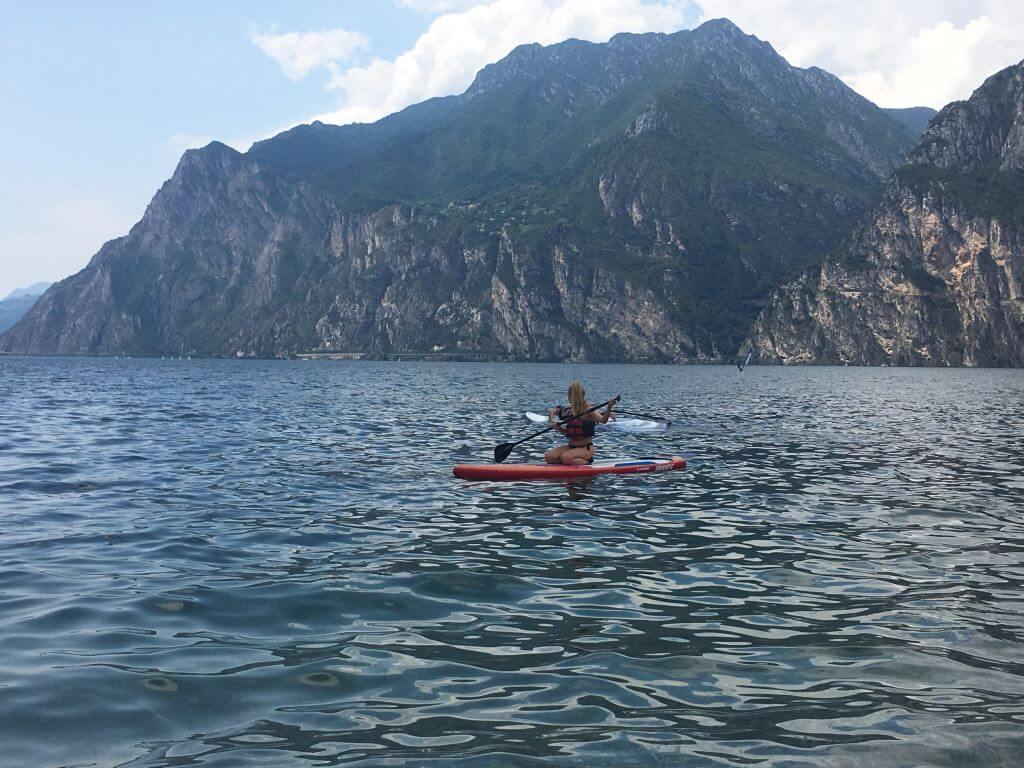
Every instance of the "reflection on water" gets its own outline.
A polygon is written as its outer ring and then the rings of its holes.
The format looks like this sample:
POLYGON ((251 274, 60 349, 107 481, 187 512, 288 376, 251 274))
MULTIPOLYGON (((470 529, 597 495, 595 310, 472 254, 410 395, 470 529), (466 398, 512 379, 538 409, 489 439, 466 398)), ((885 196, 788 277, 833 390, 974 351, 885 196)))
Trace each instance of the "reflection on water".
MULTIPOLYGON (((0 765, 675 766, 1018 765, 1024 745, 1024 376, 1019 372, 597 366, 46 360, 0 360, 0 765), (450 477, 452 463, 486 460, 495 443, 527 433, 522 411, 546 407, 579 374, 595 399, 620 392, 631 406, 673 418, 671 431, 640 436, 609 432, 598 440, 603 455, 679 453, 691 462, 685 472, 599 479, 588 483, 467 484, 450 477)), ((550 443, 539 437, 514 455, 535 460, 550 443)))

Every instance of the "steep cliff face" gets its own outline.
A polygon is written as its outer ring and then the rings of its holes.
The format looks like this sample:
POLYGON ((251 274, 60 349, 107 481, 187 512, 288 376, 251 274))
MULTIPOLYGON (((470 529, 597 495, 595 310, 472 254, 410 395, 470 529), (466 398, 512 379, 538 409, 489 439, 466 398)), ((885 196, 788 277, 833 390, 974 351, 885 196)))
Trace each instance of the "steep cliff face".
POLYGON ((673 361, 716 360, 733 353, 766 297, 779 282, 820 259, 868 208, 913 141, 908 130, 825 72, 792 68, 768 45, 723 20, 672 35, 619 35, 603 46, 573 40, 552 47, 524 46, 482 71, 464 95, 428 101, 371 125, 303 125, 240 154, 218 143, 187 154, 131 233, 104 246, 85 270, 52 288, 17 326, 0 338, 0 353, 270 355, 332 349, 376 354, 445 348, 525 359, 673 361))
POLYGON ((104 244, 86 269, 49 289, 25 319, 0 339, 0 350, 33 353, 167 354, 227 352, 260 328, 270 314, 302 297, 327 269, 322 234, 331 222, 332 205, 302 185, 286 184, 225 145, 213 144, 203 150, 186 152, 173 176, 154 197, 145 214, 128 235, 104 244))
POLYGON ((440 347, 526 359, 684 360, 701 354, 690 338, 678 328, 655 293, 589 261, 581 253, 577 235, 568 227, 546 233, 542 243, 517 236, 510 225, 487 233, 452 220, 465 210, 443 216, 405 206, 393 206, 368 214, 349 214, 306 187, 293 187, 228 148, 217 146, 189 154, 130 235, 107 244, 88 268, 42 298, 38 316, 0 339, 1 350, 45 354, 71 354, 272 355, 314 350, 358 350, 372 355, 440 347), (193 185, 216 174, 218 193, 196 195, 193 185))
POLYGON ((1024 62, 992 76, 968 101, 951 104, 933 119, 918 148, 891 180, 882 201, 868 222, 826 263, 781 288, 755 324, 750 343, 762 360, 789 363, 830 363, 919 365, 1024 366, 1024 62))

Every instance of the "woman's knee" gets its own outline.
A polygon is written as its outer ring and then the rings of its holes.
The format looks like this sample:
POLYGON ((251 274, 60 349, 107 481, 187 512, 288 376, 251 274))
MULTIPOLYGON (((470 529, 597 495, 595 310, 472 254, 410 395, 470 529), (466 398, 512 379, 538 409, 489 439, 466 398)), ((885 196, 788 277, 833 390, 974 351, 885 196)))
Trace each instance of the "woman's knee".
POLYGON ((564 449, 560 448, 552 448, 546 452, 544 457, 546 463, 556 464, 560 462, 562 454, 564 453, 564 449))

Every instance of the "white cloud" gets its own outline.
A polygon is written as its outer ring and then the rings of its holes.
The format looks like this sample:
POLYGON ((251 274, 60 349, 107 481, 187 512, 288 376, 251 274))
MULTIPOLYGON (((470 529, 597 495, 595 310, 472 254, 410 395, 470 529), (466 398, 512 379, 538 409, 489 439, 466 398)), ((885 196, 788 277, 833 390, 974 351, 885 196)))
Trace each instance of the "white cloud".
POLYGON ((704 19, 727 16, 747 32, 767 40, 795 66, 818 66, 837 75, 863 95, 883 106, 907 106, 924 105, 940 108, 952 100, 966 98, 989 75, 1024 58, 1024 4, 1018 0, 938 0, 895 4, 889 0, 861 0, 857 2, 823 2, 819 0, 694 0, 704 19))
POLYGON ((253 43, 278 64, 286 76, 293 80, 300 80, 316 68, 326 68, 334 72, 340 62, 351 59, 354 54, 367 46, 368 41, 362 34, 339 28, 305 32, 270 33, 253 31, 250 36, 253 43))
MULTIPOLYGON (((571 37, 602 42, 619 32, 675 31, 682 26, 685 16, 682 0, 492 0, 455 13, 449 13, 434 19, 412 48, 393 60, 375 59, 368 64, 337 71, 332 77, 328 87, 343 94, 342 107, 315 118, 329 123, 369 122, 430 97, 459 93, 469 86, 477 71, 487 64, 500 59, 518 45, 528 43, 552 44, 571 37)), ((405 4, 422 4, 415 0, 410 0, 405 4)))
MULTIPOLYGON (((331 73, 327 88, 339 95, 338 107, 310 118, 330 123, 370 122, 424 99, 462 92, 482 67, 501 58, 520 43, 552 44, 571 37, 602 42, 618 32, 674 31, 689 22, 724 16, 771 44, 796 66, 819 66, 843 78, 849 85, 882 106, 928 105, 938 108, 954 99, 965 98, 989 75, 1024 58, 1024 3, 1019 0, 940 0, 895 4, 888 0, 648 0, 393 0, 396 4, 426 13, 439 13, 410 49, 393 59, 379 59, 342 67, 343 55, 323 53, 331 73)), ((302 72, 308 72, 313 64, 303 64, 302 72)))
POLYGON ((400 7, 405 7, 426 14, 436 14, 471 7, 471 6, 480 4, 485 0, 394 0, 395 4, 400 7))

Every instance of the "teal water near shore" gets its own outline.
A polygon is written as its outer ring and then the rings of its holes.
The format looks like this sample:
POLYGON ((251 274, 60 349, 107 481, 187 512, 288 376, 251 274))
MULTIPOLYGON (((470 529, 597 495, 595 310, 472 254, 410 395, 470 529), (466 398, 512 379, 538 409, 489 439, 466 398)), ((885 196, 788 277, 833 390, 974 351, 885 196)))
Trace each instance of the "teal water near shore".
MULTIPOLYGON (((685 766, 1020 765, 1024 734, 1024 371, 721 367, 2 358, 0 367, 0 766, 685 766), (601 455, 678 453, 690 461, 687 471, 656 476, 606 477, 587 483, 471 484, 450 477, 453 463, 487 460, 494 443, 528 434, 522 414, 560 399, 570 377, 581 376, 594 400, 622 392, 623 407, 672 417, 668 433, 601 435, 601 455)), ((515 456, 535 460, 551 442, 539 437, 515 456)))

